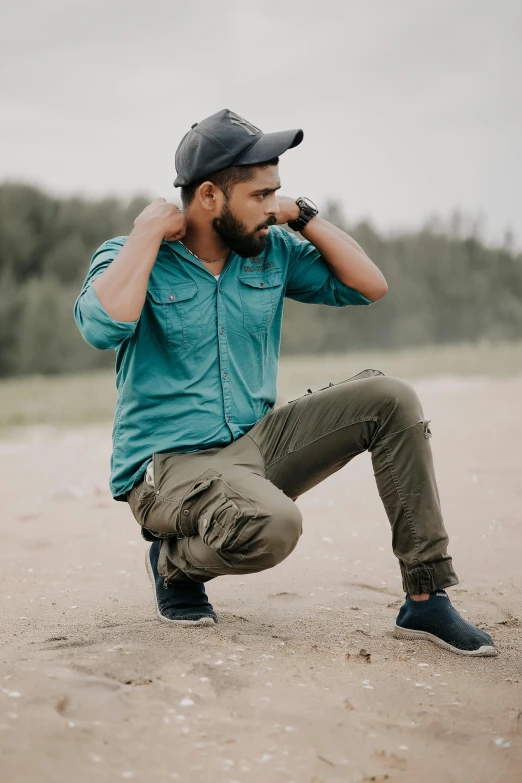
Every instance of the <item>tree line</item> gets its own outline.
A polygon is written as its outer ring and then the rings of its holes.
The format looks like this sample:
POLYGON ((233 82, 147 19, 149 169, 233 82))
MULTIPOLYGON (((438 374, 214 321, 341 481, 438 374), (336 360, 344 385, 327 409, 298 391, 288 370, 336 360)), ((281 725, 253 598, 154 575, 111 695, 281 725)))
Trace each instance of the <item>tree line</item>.
MULTIPOLYGON (((394 348, 456 342, 516 340, 522 338, 522 254, 515 249, 509 234, 501 246, 490 247, 480 238, 480 226, 455 213, 446 220, 431 220, 418 230, 383 234, 366 221, 351 225, 334 201, 322 208, 322 216, 350 233, 382 270, 389 284, 389 294, 370 308, 336 308, 285 301, 282 352, 287 354, 339 352, 369 348, 394 348)), ((88 270, 92 253, 105 239, 130 233, 134 219, 151 199, 140 195, 128 201, 117 199, 58 198, 30 185, 12 182, 0 184, 0 377, 37 373, 52 374, 113 367, 114 351, 98 351, 84 343, 73 319, 73 306, 88 270)))

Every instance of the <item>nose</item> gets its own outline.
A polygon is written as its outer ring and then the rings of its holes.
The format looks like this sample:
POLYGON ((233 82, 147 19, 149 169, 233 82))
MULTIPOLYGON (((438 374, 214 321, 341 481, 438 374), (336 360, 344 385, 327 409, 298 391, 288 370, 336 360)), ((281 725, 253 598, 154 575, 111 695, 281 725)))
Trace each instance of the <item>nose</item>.
POLYGON ((278 202, 275 194, 271 194, 270 198, 266 200, 265 204, 266 206, 266 210, 267 214, 272 215, 277 215, 280 211, 280 206, 278 202))

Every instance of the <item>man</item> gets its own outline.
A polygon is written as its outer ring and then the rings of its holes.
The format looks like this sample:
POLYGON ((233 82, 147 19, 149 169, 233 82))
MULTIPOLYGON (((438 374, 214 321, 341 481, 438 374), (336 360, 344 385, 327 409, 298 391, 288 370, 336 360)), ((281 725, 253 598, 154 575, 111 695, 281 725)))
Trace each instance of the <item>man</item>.
POLYGON ((301 534, 301 514, 294 500, 361 453, 370 450, 379 492, 391 525, 393 549, 399 560, 406 597, 394 631, 398 637, 428 639, 453 652, 470 655, 497 655, 491 636, 469 624, 455 611, 444 589, 458 583, 447 548, 448 539, 442 519, 429 440, 431 434, 415 391, 406 382, 370 370, 274 409, 283 299, 334 306, 368 305, 385 295, 388 287, 380 271, 350 236, 321 218, 311 201, 279 196, 278 157, 304 139, 301 129, 266 134, 226 108, 192 126, 177 149, 175 186, 180 186, 183 211, 157 198, 137 218, 131 235, 109 240, 97 250, 74 309, 75 320, 85 340, 99 350, 116 349, 117 392, 110 485, 114 499, 128 502, 146 540, 153 542, 145 557, 160 620, 200 626, 218 621, 203 584, 222 574, 246 574, 275 566, 291 553, 301 534), (301 232, 304 242, 280 227, 283 223, 301 232))

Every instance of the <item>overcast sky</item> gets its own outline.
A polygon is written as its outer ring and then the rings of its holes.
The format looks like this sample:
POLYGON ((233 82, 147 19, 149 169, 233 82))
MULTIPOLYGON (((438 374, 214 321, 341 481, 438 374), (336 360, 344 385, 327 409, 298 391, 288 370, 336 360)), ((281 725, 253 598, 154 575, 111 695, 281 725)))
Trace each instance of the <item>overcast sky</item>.
POLYGON ((21 179, 42 185, 54 192, 92 195, 145 193, 176 200, 174 154, 178 143, 191 124, 222 108, 230 108, 266 131, 303 127, 304 143, 282 157, 280 167, 285 195, 306 195, 323 204, 327 197, 340 197, 350 220, 369 215, 379 227, 415 226, 432 213, 447 215, 454 207, 485 217, 488 239, 500 239, 508 226, 522 239, 522 45, 522 2, 516 0, 266 0, 262 3, 245 0, 186 0, 88 0, 20 0, 3 10, 0 38, 0 179, 21 179))

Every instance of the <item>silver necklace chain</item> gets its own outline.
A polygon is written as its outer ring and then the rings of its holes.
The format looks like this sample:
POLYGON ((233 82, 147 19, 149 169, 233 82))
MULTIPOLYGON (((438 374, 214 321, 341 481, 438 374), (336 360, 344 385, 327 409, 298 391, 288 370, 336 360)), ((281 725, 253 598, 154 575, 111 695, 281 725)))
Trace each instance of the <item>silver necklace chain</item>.
POLYGON ((199 261, 206 264, 216 263, 222 260, 226 257, 227 253, 226 253, 221 257, 217 259, 213 260, 205 260, 196 255, 196 254, 187 247, 184 244, 181 240, 178 240, 183 247, 194 257, 199 261))

